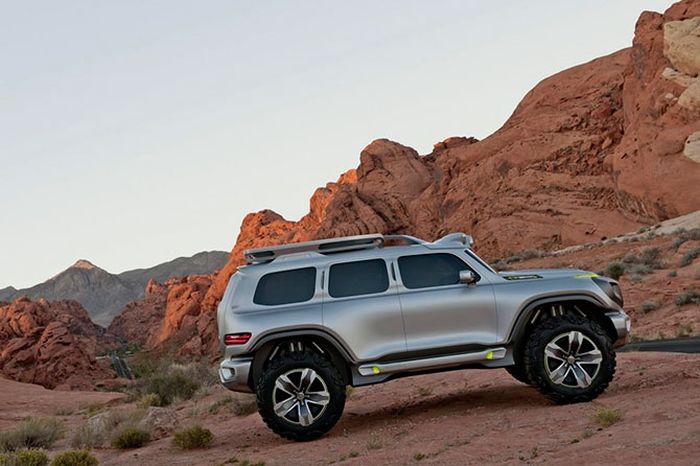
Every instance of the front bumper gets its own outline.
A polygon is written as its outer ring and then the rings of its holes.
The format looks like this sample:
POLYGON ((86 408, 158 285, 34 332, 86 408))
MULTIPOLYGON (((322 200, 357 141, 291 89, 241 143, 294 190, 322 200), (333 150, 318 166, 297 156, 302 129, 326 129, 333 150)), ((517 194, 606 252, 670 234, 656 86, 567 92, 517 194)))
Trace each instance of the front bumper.
POLYGON ((615 348, 623 346, 629 341, 631 326, 631 321, 628 315, 622 311, 617 311, 615 312, 605 313, 612 323, 617 333, 618 338, 616 340, 613 345, 615 348))
POLYGON ((232 358, 225 359, 220 363, 219 372, 219 377, 223 386, 230 390, 238 392, 245 392, 250 393, 252 391, 248 383, 253 359, 251 358, 232 358))

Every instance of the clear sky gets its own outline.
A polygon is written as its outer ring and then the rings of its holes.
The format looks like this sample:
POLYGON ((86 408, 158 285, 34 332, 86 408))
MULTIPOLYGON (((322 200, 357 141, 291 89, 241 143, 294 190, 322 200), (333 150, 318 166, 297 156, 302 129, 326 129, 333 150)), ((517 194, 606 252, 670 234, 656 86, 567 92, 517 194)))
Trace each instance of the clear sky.
POLYGON ((231 250, 244 214, 270 207, 291 220, 305 214, 312 191, 358 163, 360 150, 373 139, 387 137, 427 153, 435 142, 454 135, 484 137, 500 127, 529 88, 550 74, 630 45, 636 20, 642 9, 662 11, 672 2, 655 0, 525 1, 233 1, 23 1, 0 0, 0 286, 24 287, 43 281, 83 257, 114 273, 212 249, 231 250))

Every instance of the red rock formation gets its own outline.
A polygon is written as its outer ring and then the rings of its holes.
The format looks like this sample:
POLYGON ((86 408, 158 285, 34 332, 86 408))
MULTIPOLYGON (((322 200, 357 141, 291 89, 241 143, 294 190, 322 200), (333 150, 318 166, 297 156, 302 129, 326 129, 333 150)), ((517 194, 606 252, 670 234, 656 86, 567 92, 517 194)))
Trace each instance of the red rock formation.
MULTIPOLYGON (((159 326, 157 338, 147 340, 151 346, 175 339, 187 342, 184 352, 216 352, 214 312, 230 276, 242 262, 244 249, 272 244, 363 233, 407 233, 430 240, 452 231, 468 231, 476 238, 478 251, 489 259, 525 249, 552 249, 609 237, 700 208, 700 164, 682 153, 692 134, 700 130, 700 113, 677 103, 684 86, 664 76, 664 69, 672 65, 663 51, 680 49, 665 45, 664 24, 700 15, 700 3, 686 0, 671 7, 665 14, 643 12, 637 24, 634 46, 559 73, 542 81, 524 97, 504 126, 484 140, 452 137, 435 145, 432 153, 421 157, 415 150, 385 139, 372 142, 361 153, 359 167, 313 193, 308 214, 294 223, 269 210, 247 215, 229 259, 199 304, 204 288, 175 292, 177 285, 169 286, 167 306, 178 310, 159 326)), ((698 79, 678 72, 687 87, 698 79)))
POLYGON ((43 300, 33 302, 26 298, 21 298, 11 303, 0 306, 0 372, 8 377, 19 381, 39 384, 49 388, 93 388, 95 380, 113 378, 115 374, 96 361, 96 354, 114 344, 114 340, 105 336, 105 330, 92 322, 86 310, 76 301, 67 300, 50 302, 43 300))

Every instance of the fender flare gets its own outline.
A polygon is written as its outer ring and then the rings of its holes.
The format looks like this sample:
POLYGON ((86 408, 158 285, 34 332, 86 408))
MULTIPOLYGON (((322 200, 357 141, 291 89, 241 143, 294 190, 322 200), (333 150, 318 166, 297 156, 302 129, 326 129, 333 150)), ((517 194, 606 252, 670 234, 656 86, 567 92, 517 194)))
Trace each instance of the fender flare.
POLYGON ((563 301, 585 301, 600 309, 603 316, 605 311, 608 307, 602 302, 596 298, 592 296, 584 294, 563 294, 539 298, 535 298, 526 304, 519 313, 514 324, 509 333, 507 343, 513 343, 519 341, 528 324, 533 313, 537 307, 545 304, 563 301))
MULTIPOLYGON (((339 357, 349 370, 354 363, 355 359, 350 351, 342 344, 340 340, 329 332, 313 328, 300 328, 296 329, 276 332, 263 335, 257 340, 251 348, 254 357, 249 376, 248 385, 254 391, 257 377, 260 373, 268 356, 272 350, 273 346, 268 344, 278 340, 297 337, 310 337, 320 339, 328 346, 326 349, 330 349, 330 357, 337 362, 339 357)), ((349 381, 351 379, 351 374, 345 374, 349 381)))

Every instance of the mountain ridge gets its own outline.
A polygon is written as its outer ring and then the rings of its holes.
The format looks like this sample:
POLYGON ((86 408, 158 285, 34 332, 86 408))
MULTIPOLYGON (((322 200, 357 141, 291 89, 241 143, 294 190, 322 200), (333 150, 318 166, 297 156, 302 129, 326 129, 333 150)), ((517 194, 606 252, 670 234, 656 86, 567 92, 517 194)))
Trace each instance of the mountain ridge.
POLYGON ((19 289, 9 286, 0 290, 0 301, 13 301, 25 295, 34 301, 43 298, 48 300, 69 299, 76 300, 84 306, 95 323, 106 327, 127 303, 143 298, 145 288, 150 279, 162 282, 174 277, 196 274, 209 274, 219 269, 227 262, 228 252, 214 250, 201 252, 193 255, 180 257, 151 267, 128 270, 117 274, 113 274, 85 259, 78 259, 74 264, 45 281, 27 288, 19 289))

